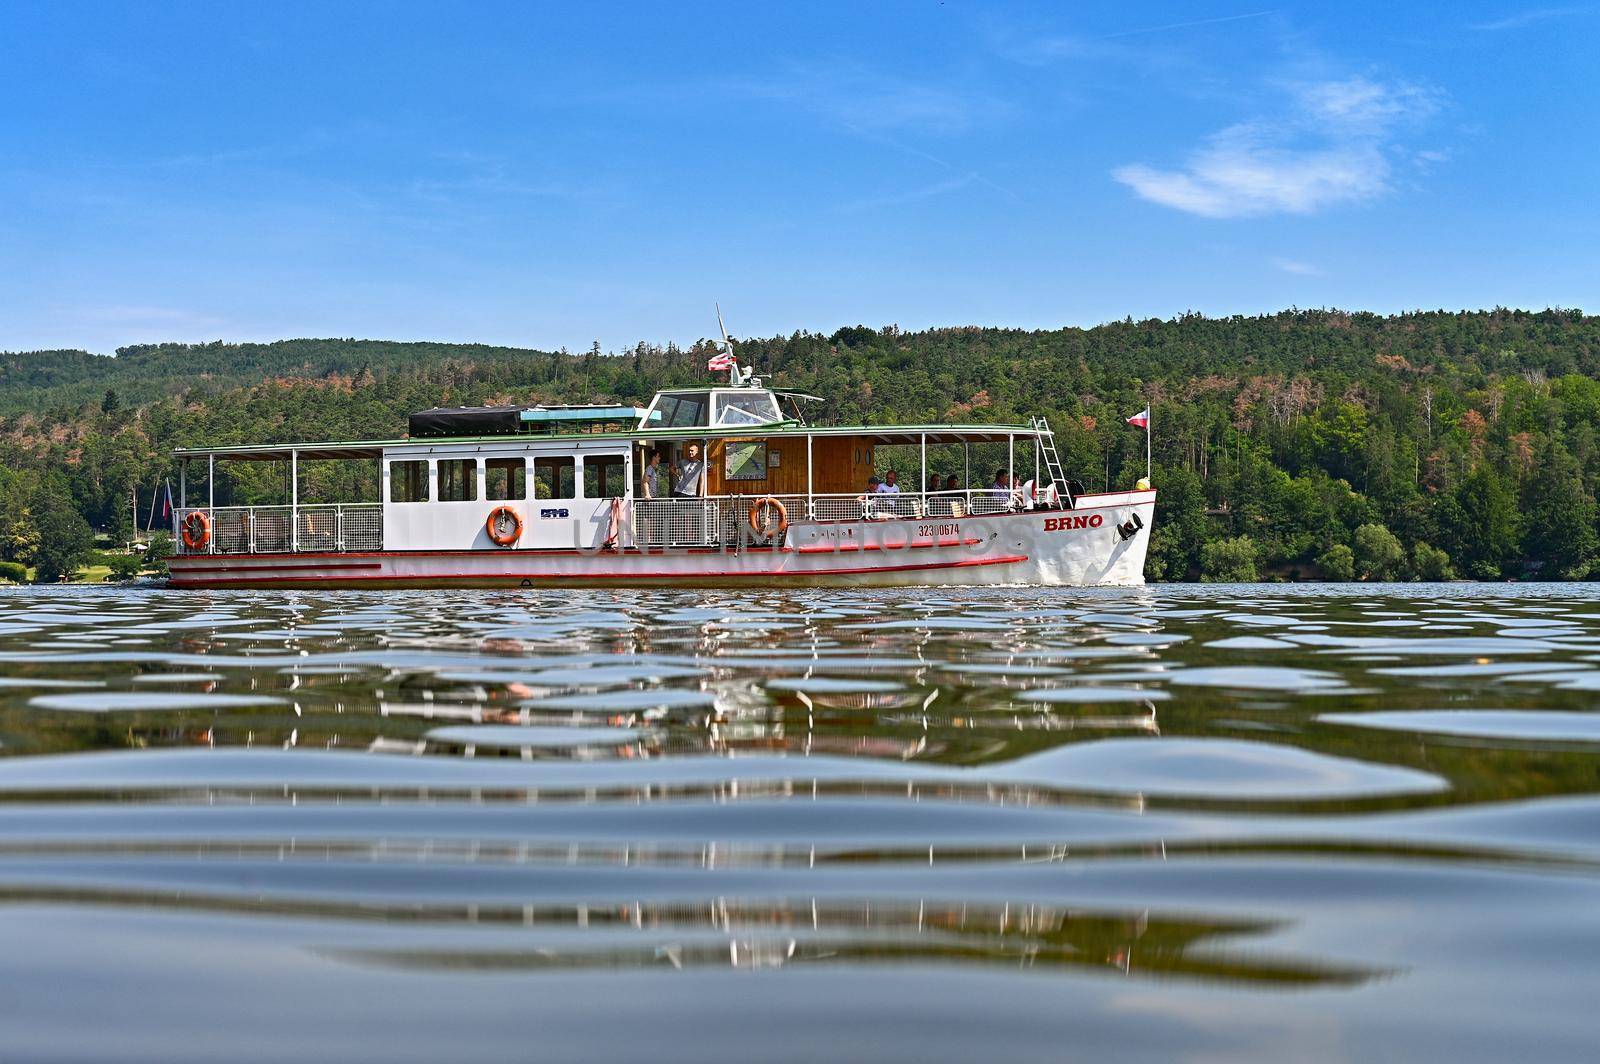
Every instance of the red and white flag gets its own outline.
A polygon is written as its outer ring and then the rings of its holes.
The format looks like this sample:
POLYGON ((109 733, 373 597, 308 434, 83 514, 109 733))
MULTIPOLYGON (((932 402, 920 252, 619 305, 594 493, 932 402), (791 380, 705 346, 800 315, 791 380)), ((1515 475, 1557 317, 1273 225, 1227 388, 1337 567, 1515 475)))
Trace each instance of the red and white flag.
POLYGON ((1148 405, 1144 410, 1137 414, 1125 419, 1128 424, 1141 428, 1148 428, 1150 415, 1150 411, 1148 405))
POLYGON ((722 371, 731 369, 735 363, 734 356, 730 353, 724 352, 714 356, 708 361, 707 366, 708 370, 713 371, 722 371))

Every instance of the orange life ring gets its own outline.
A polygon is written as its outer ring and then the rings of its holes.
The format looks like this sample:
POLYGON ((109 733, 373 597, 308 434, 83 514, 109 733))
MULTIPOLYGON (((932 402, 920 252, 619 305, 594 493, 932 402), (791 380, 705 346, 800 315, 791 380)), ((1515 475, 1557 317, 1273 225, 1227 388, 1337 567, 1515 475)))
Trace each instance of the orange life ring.
POLYGON ((200 510, 192 510, 184 518, 182 524, 182 540, 187 549, 194 551, 202 550, 209 543, 211 532, 211 522, 208 514, 200 510))
POLYGON ((503 547, 512 546, 520 537, 523 530, 523 519, 516 509, 503 505, 497 507, 489 513, 486 523, 486 531, 490 539, 496 544, 503 547))
POLYGON ((769 496, 757 500, 750 507, 748 513, 748 523, 751 530, 755 535, 765 538, 775 538, 781 536, 787 530, 789 522, 786 508, 782 502, 776 498, 769 496), (763 511, 769 508, 776 509, 777 519, 775 524, 763 518, 763 511))

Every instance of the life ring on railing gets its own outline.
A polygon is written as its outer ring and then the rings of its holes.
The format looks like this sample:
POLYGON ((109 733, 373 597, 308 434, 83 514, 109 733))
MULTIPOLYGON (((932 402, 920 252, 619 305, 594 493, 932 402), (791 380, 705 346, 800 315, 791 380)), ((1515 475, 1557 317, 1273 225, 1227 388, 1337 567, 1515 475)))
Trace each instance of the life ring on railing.
POLYGON ((789 521, 786 507, 779 499, 770 496, 759 499, 750 506, 748 513, 748 523, 751 530, 756 536, 771 539, 781 537, 788 528, 789 521), (776 522, 770 519, 770 511, 776 512, 776 522))
POLYGON ((498 546, 505 547, 513 545, 521 536, 523 529, 523 519, 516 509, 503 505, 495 508, 488 515, 485 526, 488 537, 498 546))
POLYGON ((206 547, 210 540, 211 532, 211 522, 208 514, 200 510, 192 510, 183 519, 181 529, 182 541, 188 550, 197 551, 206 547))

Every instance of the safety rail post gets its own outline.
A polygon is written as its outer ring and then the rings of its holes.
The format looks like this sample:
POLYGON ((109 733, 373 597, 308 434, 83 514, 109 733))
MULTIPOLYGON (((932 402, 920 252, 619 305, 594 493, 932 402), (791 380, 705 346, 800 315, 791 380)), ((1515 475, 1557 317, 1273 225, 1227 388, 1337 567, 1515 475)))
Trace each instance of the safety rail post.
POLYGON ((335 507, 335 537, 334 544, 336 553, 345 551, 344 514, 343 507, 341 503, 335 507))
POLYGON ((290 453, 290 477, 291 481, 290 504, 290 553, 298 552, 298 451, 292 449, 290 453))
POLYGON ((256 532, 255 509, 253 506, 248 508, 246 513, 248 533, 247 534, 247 551, 252 554, 256 553, 256 532))

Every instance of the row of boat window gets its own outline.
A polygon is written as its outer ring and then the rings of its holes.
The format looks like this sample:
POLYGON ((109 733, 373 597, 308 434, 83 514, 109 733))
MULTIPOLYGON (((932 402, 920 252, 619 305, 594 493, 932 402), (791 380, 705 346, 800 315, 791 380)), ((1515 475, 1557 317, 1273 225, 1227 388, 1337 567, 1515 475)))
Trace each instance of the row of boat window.
POLYGON ((389 463, 390 475, 389 501, 396 503, 428 502, 434 497, 431 481, 436 479, 437 502, 470 502, 479 499, 481 464, 483 498, 490 501, 510 501, 527 499, 530 467, 536 499, 576 499, 581 483, 582 497, 598 499, 626 495, 626 458, 620 454, 576 456, 550 456, 476 459, 435 459, 436 478, 429 478, 429 460, 394 460, 389 463))

